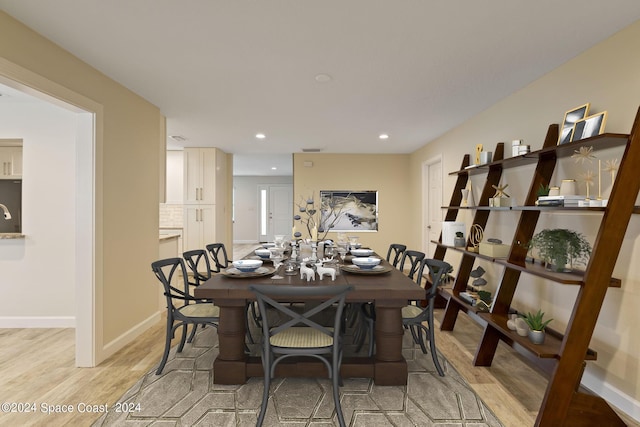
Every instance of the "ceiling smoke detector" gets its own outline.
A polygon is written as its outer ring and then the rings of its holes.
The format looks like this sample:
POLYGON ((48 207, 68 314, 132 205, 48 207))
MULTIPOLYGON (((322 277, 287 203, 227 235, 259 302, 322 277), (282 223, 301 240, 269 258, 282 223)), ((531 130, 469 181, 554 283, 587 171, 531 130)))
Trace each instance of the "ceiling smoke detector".
POLYGON ((183 142, 187 140, 187 138, 183 136, 179 135, 170 135, 169 138, 176 142, 183 142))

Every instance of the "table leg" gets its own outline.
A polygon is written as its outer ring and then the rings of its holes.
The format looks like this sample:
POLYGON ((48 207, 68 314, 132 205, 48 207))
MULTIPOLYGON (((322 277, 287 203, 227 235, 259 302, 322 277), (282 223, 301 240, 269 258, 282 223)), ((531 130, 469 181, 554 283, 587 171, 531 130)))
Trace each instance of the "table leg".
POLYGON ((408 372, 406 361, 402 354, 402 344, 404 332, 402 325, 401 307, 397 306, 388 306, 382 305, 376 302, 376 329, 375 333, 376 337, 376 347, 374 377, 375 384, 380 385, 406 385, 408 372))
POLYGON ((213 366, 214 380, 215 384, 244 384, 247 380, 246 367, 247 357, 244 352, 244 347, 246 327, 246 306, 244 301, 225 303, 223 305, 216 301, 220 308, 220 320, 218 330, 219 350, 219 354, 215 361, 213 366))

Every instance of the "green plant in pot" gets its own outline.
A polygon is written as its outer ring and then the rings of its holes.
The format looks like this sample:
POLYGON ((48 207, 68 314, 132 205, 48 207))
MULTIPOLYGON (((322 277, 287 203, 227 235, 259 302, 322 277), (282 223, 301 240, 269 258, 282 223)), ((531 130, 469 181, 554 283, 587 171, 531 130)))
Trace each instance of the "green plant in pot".
POLYGON ((542 344, 544 341, 544 331, 546 327, 553 319, 544 319, 544 315, 545 313, 539 310, 535 313, 528 312, 525 314, 520 314, 520 317, 522 317, 530 329, 528 336, 531 341, 535 344, 542 344))
POLYGON ((591 253, 591 246, 584 236, 580 233, 566 229, 545 229, 534 235, 528 246, 529 250, 536 249, 540 257, 546 264, 548 269, 560 272, 570 272, 574 264, 587 264, 591 253))
POLYGON ((550 189, 549 185, 540 184, 539 188, 537 189, 536 194, 539 197, 544 196, 548 196, 550 191, 550 189))

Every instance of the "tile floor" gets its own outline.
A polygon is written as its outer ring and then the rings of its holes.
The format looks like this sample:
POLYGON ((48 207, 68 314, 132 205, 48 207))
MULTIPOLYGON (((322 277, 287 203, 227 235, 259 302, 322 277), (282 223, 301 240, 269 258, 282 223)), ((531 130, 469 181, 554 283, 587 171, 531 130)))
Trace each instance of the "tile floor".
MULTIPOLYGON (((257 418, 263 389, 261 378, 253 378, 243 385, 225 386, 214 384, 211 369, 212 363, 218 353, 215 328, 207 328, 198 333, 193 343, 186 345, 182 353, 176 354, 174 348, 162 375, 156 377, 155 369, 147 374, 118 401, 129 404, 130 412, 110 412, 94 423, 94 427, 117 426, 254 426, 257 418)), ((438 426, 442 427, 465 426, 470 427, 501 426, 500 422, 487 408, 455 370, 441 357, 446 374, 444 378, 437 375, 430 354, 424 355, 406 333, 403 345, 410 372, 407 386, 377 386, 369 379, 345 379, 341 392, 341 400, 345 419, 350 426, 438 426)), ((332 426, 337 424, 329 379, 314 379, 287 378, 274 380, 264 426, 332 426)))

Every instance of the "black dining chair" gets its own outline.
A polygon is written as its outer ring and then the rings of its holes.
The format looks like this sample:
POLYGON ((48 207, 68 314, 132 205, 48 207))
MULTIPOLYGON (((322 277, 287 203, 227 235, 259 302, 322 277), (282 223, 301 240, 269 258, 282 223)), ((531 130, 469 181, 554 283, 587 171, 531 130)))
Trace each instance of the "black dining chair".
MULTIPOLYGON (((375 306, 371 303, 364 303, 360 305, 360 311, 359 315, 360 321, 359 326, 354 335, 354 342, 356 345, 356 353, 362 349, 366 337, 368 337, 368 356, 372 357, 375 345, 375 306)), ((396 244, 391 244, 387 254, 387 260, 391 263, 390 259, 393 259, 393 266, 404 272, 405 264, 409 270, 407 274, 409 278, 414 279, 416 272, 425 256, 423 252, 412 250, 406 250, 406 245, 396 244)))
POLYGON ((212 273, 220 273, 224 269, 228 268, 232 262, 228 255, 225 245, 222 243, 211 243, 213 244, 208 244, 204 247, 210 255, 213 262, 213 266, 212 273))
MULTIPOLYGON (((183 256, 186 265, 189 271, 189 276, 188 280, 190 286, 197 287, 213 276, 212 275, 209 259, 206 251, 202 249, 197 249, 184 252, 183 256)), ((194 327, 192 330, 187 342, 191 343, 198 328, 194 327)), ((212 303, 212 300, 203 300, 197 302, 207 302, 212 303)))
POLYGON ((427 351, 422 332, 424 332, 429 341, 431 354, 434 364, 439 375, 444 377, 444 372, 441 366, 437 355, 434 330, 434 305, 438 287, 442 281, 447 275, 451 267, 447 262, 426 258, 420 262, 416 272, 415 279, 416 283, 421 286, 425 287, 426 292, 425 297, 427 303, 426 307, 420 307, 420 301, 414 302, 402 308, 402 316, 403 326, 410 329, 414 342, 420 346, 423 353, 427 355, 427 351), (425 285, 423 286, 424 272, 425 267, 428 268, 429 276, 429 280, 425 280, 425 285))
POLYGON ((167 307, 167 326, 164 353, 156 374, 160 375, 167 361, 171 345, 171 341, 175 335, 177 329, 182 327, 182 336, 177 351, 182 353, 187 335, 187 327, 192 324, 195 329, 199 325, 211 325, 217 328, 219 320, 219 308, 212 303, 204 303, 192 296, 189 290, 190 286, 184 261, 182 258, 170 258, 156 261, 151 264, 152 270, 163 286, 167 307))
POLYGON ((398 269, 406 274, 410 279, 414 279, 416 272, 420 266, 420 262, 426 257, 425 253, 419 251, 413 250, 407 250, 403 253, 398 269))
POLYGON ((195 249, 183 253, 183 257, 185 260, 186 265, 190 271, 190 277, 193 277, 193 281, 189 284, 198 287, 212 276, 212 271, 208 256, 206 251, 202 249, 195 249))
MULTIPOLYGON (((211 271, 214 275, 221 272, 232 265, 232 261, 229 257, 225 245, 222 243, 214 243, 205 245, 205 248, 208 252, 213 262, 214 266, 211 271)), ((261 327, 261 316, 254 303, 250 302, 247 305, 247 321, 252 320, 259 327, 261 327)), ((253 337, 250 332, 248 332, 249 342, 254 343, 253 337)), ((246 331, 249 331, 248 327, 246 331)))
POLYGON ((386 259, 392 266, 397 268, 398 264, 400 261, 402 256, 406 250, 408 246, 401 244, 397 244, 393 243, 395 244, 390 244, 386 257, 386 259))
POLYGON ((256 426, 261 426, 264 420, 267 408, 271 381, 278 363, 290 357, 305 356, 321 360, 327 368, 332 385, 337 418, 340 426, 345 426, 344 417, 342 413, 339 394, 340 374, 343 346, 343 313, 346 296, 353 288, 347 285, 310 286, 250 285, 249 289, 255 294, 260 311, 266 314, 268 309, 277 312, 277 316, 264 316, 262 322, 263 335, 262 360, 264 375, 264 389, 261 407, 256 426), (303 299, 318 297, 325 298, 312 306, 305 306, 303 313, 296 311, 287 303, 280 303, 278 299, 296 300, 297 297, 303 299), (318 323, 315 316, 330 309, 334 315, 331 327, 318 323), (278 318, 278 324, 271 324, 273 318, 278 318))

